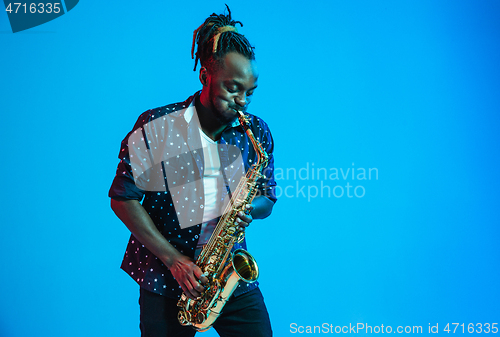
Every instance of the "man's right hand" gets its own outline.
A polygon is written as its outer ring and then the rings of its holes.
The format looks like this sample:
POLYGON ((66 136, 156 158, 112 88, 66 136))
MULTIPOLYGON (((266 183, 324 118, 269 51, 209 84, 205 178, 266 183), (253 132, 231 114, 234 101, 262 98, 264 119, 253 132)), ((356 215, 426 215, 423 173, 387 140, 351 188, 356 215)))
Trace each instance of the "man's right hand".
POLYGON ((178 252, 158 230, 151 219, 149 215, 137 200, 132 200, 120 201, 112 199, 111 206, 114 211, 129 229, 135 237, 163 262, 170 270, 177 281, 187 296, 192 299, 198 298, 204 290, 202 285, 208 283, 208 278, 202 275, 200 268, 189 258, 178 252))
POLYGON ((186 295, 187 296, 192 299, 196 299, 200 297, 205 288, 202 286, 208 282, 208 278, 203 274, 201 270, 191 259, 184 255, 180 254, 177 256, 172 258, 170 264, 168 267, 175 279, 179 284, 186 295))

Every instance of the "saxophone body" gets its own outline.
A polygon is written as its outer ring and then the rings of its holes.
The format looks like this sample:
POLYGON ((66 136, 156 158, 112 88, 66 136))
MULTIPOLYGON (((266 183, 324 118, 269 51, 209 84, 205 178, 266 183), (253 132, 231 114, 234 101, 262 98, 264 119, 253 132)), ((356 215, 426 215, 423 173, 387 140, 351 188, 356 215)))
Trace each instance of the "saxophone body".
POLYGON ((183 293, 177 305, 179 309, 178 318, 181 325, 191 326, 199 332, 208 331, 220 314, 225 304, 236 288, 240 281, 251 283, 255 282, 259 275, 258 267, 254 258, 245 249, 238 249, 231 253, 233 247, 236 242, 242 242, 244 238, 244 232, 240 232, 236 220, 239 211, 245 212, 247 204, 251 204, 257 192, 257 180, 263 177, 262 172, 268 161, 268 156, 262 146, 255 138, 249 127, 249 122, 247 118, 242 112, 238 110, 238 117, 239 121, 252 143, 258 155, 258 160, 250 168, 244 177, 240 181, 216 227, 208 242, 203 248, 197 259, 196 263, 208 279, 205 289, 199 299, 195 300, 190 299, 183 293))

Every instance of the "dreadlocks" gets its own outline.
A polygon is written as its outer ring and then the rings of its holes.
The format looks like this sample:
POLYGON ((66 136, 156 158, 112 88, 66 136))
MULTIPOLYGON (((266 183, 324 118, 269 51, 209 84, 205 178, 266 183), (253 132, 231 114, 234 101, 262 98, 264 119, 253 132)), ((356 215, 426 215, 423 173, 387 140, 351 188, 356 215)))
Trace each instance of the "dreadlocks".
POLYGON ((222 14, 218 15, 214 13, 207 18, 203 24, 194 31, 192 48, 191 53, 193 58, 195 58, 195 63, 194 72, 196 69, 198 61, 200 59, 200 64, 210 70, 213 70, 213 66, 223 58, 228 52, 238 52, 251 60, 255 59, 254 49, 243 35, 237 32, 236 24, 243 26, 242 22, 232 20, 231 16, 231 12, 226 3, 226 7, 228 11, 227 15, 222 14), (195 44, 197 44, 197 50, 194 54, 195 44))

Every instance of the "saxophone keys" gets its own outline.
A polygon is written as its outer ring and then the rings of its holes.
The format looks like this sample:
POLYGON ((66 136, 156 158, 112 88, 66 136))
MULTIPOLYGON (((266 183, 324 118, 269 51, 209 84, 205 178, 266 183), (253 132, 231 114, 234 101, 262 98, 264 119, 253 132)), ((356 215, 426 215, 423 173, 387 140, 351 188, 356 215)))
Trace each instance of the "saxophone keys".
POLYGON ((191 314, 187 311, 179 311, 178 315, 178 319, 181 325, 185 326, 190 325, 191 318, 191 314))
POLYGON ((207 316, 205 313, 206 312, 198 312, 196 315, 196 320, 195 320, 197 324, 201 324, 206 320, 207 316))
POLYGON ((243 231, 239 233, 236 241, 239 243, 242 243, 244 239, 245 235, 245 231, 244 233, 243 231))

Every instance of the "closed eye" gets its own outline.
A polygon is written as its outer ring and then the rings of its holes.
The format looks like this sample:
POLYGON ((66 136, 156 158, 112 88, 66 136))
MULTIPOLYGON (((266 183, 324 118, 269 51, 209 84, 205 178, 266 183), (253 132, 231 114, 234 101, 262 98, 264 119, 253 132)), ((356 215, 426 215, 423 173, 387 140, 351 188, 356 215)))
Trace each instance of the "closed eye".
MULTIPOLYGON (((239 92, 244 89, 243 88, 242 85, 236 82, 230 82, 230 83, 225 85, 225 87, 226 91, 232 94, 235 93, 239 92)), ((253 86, 255 87, 249 89, 246 93, 246 96, 249 97, 253 95, 255 90, 257 86, 253 86)))
POLYGON ((230 93, 235 93, 239 91, 239 89, 235 87, 231 86, 226 86, 226 90, 230 93))

